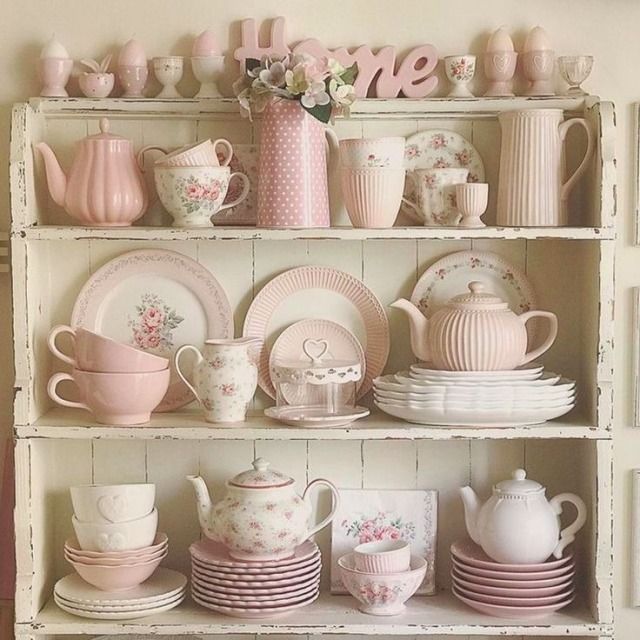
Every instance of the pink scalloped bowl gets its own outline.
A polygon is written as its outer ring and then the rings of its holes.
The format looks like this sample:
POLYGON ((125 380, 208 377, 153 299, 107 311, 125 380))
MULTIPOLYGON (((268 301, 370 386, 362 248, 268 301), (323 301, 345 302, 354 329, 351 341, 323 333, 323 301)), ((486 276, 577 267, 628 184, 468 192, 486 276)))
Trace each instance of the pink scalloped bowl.
POLYGON ((125 591, 134 588, 146 581, 158 567, 165 556, 163 556, 154 560, 140 564, 115 566, 86 565, 78 563, 71 563, 76 571, 85 581, 101 590, 112 592, 125 591))
POLYGON ((123 551, 108 551, 102 552, 98 551, 82 550, 77 540, 72 538, 67 539, 64 546, 65 550, 74 555, 83 559, 87 558, 104 559, 108 558, 113 559, 123 559, 150 555, 165 549, 168 545, 168 536, 162 532, 158 532, 154 540, 152 545, 138 549, 123 551))

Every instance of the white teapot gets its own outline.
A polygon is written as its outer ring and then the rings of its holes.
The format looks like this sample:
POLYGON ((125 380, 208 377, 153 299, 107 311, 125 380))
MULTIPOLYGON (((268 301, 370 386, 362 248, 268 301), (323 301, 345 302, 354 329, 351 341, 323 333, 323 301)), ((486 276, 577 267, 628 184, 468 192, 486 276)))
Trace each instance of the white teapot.
POLYGON ((194 486, 198 502, 198 514, 201 527, 207 537, 226 546, 230 555, 238 559, 256 561, 282 559, 293 555, 295 548, 331 522, 339 503, 339 494, 334 485, 327 480, 317 479, 309 483, 301 497, 296 494, 294 480, 278 471, 269 468, 270 463, 259 457, 253 463, 253 469, 242 472, 226 483, 228 491, 226 496, 213 506, 204 480, 198 476, 186 476, 194 486), (312 486, 325 484, 333 493, 333 502, 330 514, 317 525, 310 527, 308 522, 312 512, 309 491, 312 486))
POLYGON ((464 505, 467 530, 472 539, 496 562, 508 564, 536 564, 545 562, 550 556, 561 559, 564 548, 575 540, 575 534, 585 525, 587 510, 582 499, 575 494, 562 493, 547 501, 544 487, 536 481, 526 479, 526 472, 521 468, 514 472, 511 480, 502 481, 494 486, 492 497, 482 506, 474 490, 468 486, 460 490, 464 505), (577 510, 577 516, 573 523, 561 531, 559 518, 564 501, 573 503, 577 510))

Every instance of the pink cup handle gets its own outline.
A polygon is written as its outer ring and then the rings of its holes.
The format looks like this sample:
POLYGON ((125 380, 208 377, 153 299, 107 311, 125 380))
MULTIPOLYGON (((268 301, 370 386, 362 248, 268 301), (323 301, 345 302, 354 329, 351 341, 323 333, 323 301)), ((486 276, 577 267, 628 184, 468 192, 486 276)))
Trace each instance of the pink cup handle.
POLYGON ((48 383, 47 390, 49 397, 55 402, 63 406, 82 409, 91 412, 90 408, 86 403, 70 401, 59 396, 56 389, 60 382, 68 380, 76 383, 72 375, 65 373, 55 373, 50 379, 48 383))
POLYGON ((180 347, 176 352, 174 358, 174 363, 176 371, 183 382, 192 392, 200 404, 202 404, 200 397, 193 385, 185 376, 179 366, 179 361, 182 354, 186 351, 191 351, 195 353, 197 358, 195 367, 202 363, 203 357, 200 351, 196 346, 187 344, 180 347))
POLYGON ((225 154, 220 166, 228 166, 233 156, 233 149, 231 143, 225 139, 221 138, 213 141, 214 153, 218 154, 217 153, 217 147, 222 146, 225 150, 225 154))
POLYGON ((329 481, 324 479, 319 478, 310 482, 307 486, 302 496, 303 500, 308 499, 308 492, 315 485, 325 485, 331 490, 332 496, 332 508, 328 516, 324 518, 321 522, 310 529, 307 533, 306 539, 308 539, 329 524, 333 519, 340 503, 340 496, 338 491, 334 485, 329 481))
POLYGON ((236 206, 246 198, 250 190, 250 182, 248 177, 244 174, 240 172, 235 172, 230 175, 229 182, 236 177, 242 181, 244 186, 241 193, 235 200, 222 205, 218 210, 218 212, 236 206))
POLYGON ((55 341, 58 335, 62 333, 66 333, 70 334, 75 347, 75 331, 70 327, 66 325, 56 325, 50 332, 48 339, 48 346, 51 352, 63 362, 76 368, 76 361, 58 349, 55 341))
POLYGON ((167 149, 157 145, 148 145, 139 150, 136 156, 137 163, 141 171, 143 172, 145 171, 144 166, 144 156, 148 151, 155 150, 161 151, 163 154, 167 155, 168 153, 167 149))

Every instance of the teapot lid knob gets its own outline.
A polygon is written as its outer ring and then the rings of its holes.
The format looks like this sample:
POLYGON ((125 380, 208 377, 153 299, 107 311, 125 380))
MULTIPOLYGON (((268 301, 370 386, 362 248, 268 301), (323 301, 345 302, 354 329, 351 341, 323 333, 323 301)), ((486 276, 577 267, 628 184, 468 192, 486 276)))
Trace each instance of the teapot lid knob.
POLYGON ((513 472, 513 479, 517 481, 521 481, 525 480, 526 476, 526 471, 523 469, 518 469, 513 472))
POLYGON ((108 134, 110 129, 110 124, 108 119, 104 117, 99 119, 99 126, 101 133, 106 134, 108 134))
POLYGON ((266 471, 270 465, 270 464, 266 459, 262 458, 258 458, 253 461, 252 465, 256 471, 266 471))
POLYGON ((468 284, 468 285, 469 290, 474 294, 481 294, 485 292, 485 286, 482 282, 478 281, 473 281, 468 284))

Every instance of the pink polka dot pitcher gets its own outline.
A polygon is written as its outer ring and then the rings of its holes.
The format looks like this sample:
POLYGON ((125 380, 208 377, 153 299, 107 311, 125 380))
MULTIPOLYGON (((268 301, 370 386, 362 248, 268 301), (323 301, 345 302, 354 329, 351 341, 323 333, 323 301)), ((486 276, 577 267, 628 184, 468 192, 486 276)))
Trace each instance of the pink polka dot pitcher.
POLYGON ((257 227, 297 228, 330 227, 330 217, 327 172, 327 140, 332 155, 338 152, 338 140, 334 132, 304 110, 296 100, 276 99, 267 106, 263 119, 259 164, 257 227))

